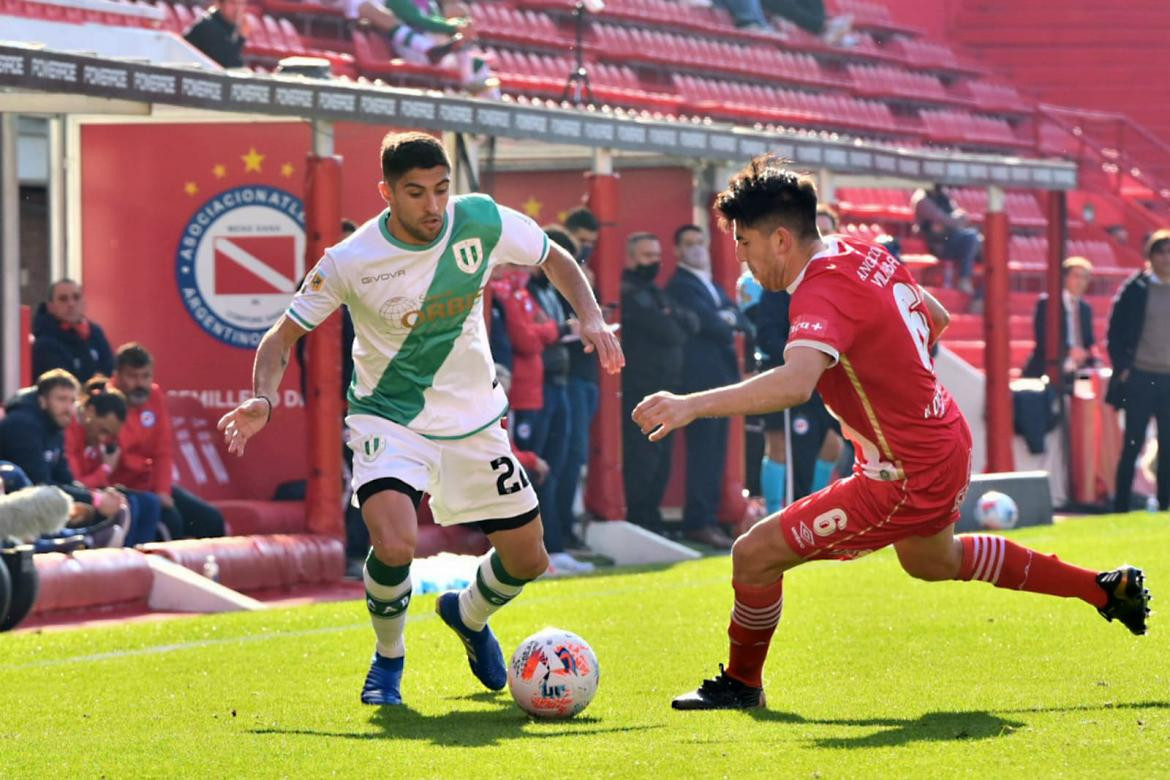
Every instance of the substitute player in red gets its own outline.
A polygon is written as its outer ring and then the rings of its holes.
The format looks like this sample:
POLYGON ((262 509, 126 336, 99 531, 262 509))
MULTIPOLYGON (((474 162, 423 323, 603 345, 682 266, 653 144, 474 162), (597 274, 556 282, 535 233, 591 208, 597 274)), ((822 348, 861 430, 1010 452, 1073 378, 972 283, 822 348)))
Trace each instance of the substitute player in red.
POLYGON ((815 226, 817 195, 812 181, 790 172, 777 157, 758 157, 735 176, 716 202, 723 224, 734 231, 738 254, 765 288, 791 292, 790 330, 784 365, 737 384, 683 396, 662 392, 645 398, 633 412, 633 418, 654 441, 700 417, 760 414, 797 406, 818 390, 858 452, 853 474, 765 519, 737 540, 732 551, 734 604, 729 627, 730 661, 718 676, 672 701, 675 709, 737 709, 763 706, 762 667, 782 609, 783 572, 812 559, 851 559, 892 544, 905 571, 920 580, 982 580, 998 587, 1080 598, 1137 634, 1145 633, 1149 597, 1141 570, 1127 565, 1104 574, 1077 567, 994 535, 954 535, 953 526, 969 485, 972 439, 966 420, 935 374, 929 350, 950 320, 946 310, 917 284, 909 272, 881 247, 835 236, 822 239, 815 226))

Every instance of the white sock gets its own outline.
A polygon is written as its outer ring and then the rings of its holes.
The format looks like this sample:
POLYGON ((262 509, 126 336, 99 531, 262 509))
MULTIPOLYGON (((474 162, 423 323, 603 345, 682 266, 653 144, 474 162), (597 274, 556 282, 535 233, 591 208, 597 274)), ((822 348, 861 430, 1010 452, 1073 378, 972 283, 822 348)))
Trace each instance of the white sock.
POLYGON ((467 627, 474 631, 482 631, 490 616, 520 593, 527 581, 516 578, 507 573, 502 564, 496 551, 492 550, 480 560, 476 575, 476 581, 459 593, 459 604, 460 618, 467 627))
MULTIPOLYGON (((382 656, 388 658, 396 658, 404 656, 405 650, 403 634, 407 611, 411 596, 411 584, 408 567, 401 567, 407 571, 407 576, 396 584, 382 584, 371 575, 371 564, 368 559, 363 574, 366 592, 366 601, 372 624, 377 640, 377 652, 382 656)), ((380 572, 389 569, 378 562, 374 562, 374 570, 380 572)))

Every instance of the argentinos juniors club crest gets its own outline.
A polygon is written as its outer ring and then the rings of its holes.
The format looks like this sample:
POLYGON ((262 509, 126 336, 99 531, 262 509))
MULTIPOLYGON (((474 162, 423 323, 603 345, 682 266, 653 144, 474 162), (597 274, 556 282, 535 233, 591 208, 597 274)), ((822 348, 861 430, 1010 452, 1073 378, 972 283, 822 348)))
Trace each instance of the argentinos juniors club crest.
POLYGON ((180 235, 176 258, 176 274, 180 296, 187 311, 205 332, 227 345, 254 350, 263 335, 287 307, 305 272, 304 208, 301 200, 287 191, 262 184, 248 184, 219 192, 196 209, 180 235))

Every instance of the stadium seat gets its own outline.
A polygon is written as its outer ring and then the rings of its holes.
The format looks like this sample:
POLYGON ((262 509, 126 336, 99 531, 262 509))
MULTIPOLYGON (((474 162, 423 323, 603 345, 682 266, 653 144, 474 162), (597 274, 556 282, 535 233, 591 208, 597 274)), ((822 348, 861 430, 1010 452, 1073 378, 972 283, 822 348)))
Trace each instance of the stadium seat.
POLYGON ((219 569, 219 581, 227 587, 244 592, 251 592, 341 581, 345 571, 344 546, 340 540, 322 536, 298 535, 241 536, 212 539, 193 539, 143 545, 139 548, 146 554, 159 555, 200 574, 209 556, 214 555, 219 569))

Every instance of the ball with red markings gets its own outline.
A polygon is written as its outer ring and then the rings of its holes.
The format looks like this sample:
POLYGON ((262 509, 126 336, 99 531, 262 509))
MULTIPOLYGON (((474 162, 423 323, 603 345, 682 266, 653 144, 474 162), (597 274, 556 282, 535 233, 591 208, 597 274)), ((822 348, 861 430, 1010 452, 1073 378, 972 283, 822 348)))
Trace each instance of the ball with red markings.
POLYGON ((599 681, 599 668, 596 656, 589 644, 574 633, 555 628, 546 628, 523 641, 512 655, 508 670, 508 685, 514 699, 519 707, 534 717, 554 719, 571 717, 585 709, 595 695, 599 681))

